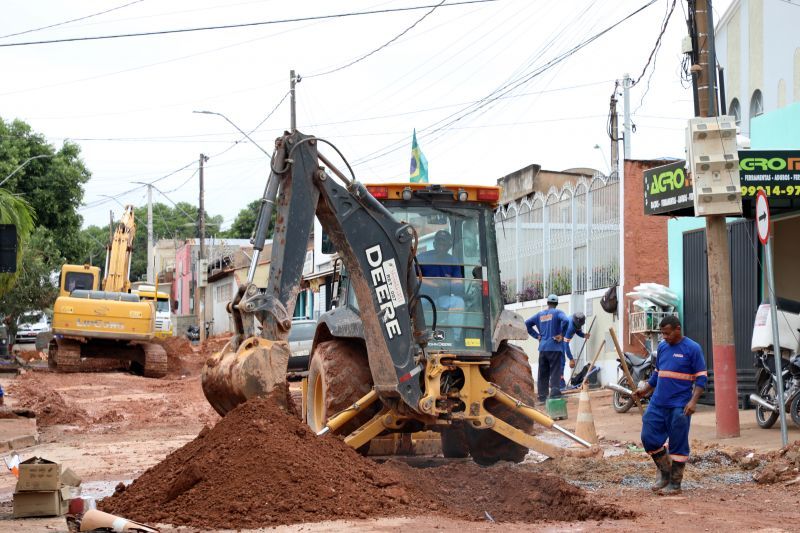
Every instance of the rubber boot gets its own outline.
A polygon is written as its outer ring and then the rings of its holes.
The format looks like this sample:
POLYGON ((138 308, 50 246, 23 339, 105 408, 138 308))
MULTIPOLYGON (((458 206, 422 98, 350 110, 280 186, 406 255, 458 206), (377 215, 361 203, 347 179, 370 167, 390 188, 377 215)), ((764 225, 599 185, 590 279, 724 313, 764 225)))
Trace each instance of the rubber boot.
POLYGON ((662 490, 663 494, 677 494, 681 492, 681 485, 684 473, 685 463, 681 462, 672 462, 669 483, 667 487, 662 490))
POLYGON ((657 476, 655 481, 651 486, 651 490, 658 491, 670 484, 671 468, 675 466, 665 448, 660 451, 651 455, 652 458, 657 467, 657 476))

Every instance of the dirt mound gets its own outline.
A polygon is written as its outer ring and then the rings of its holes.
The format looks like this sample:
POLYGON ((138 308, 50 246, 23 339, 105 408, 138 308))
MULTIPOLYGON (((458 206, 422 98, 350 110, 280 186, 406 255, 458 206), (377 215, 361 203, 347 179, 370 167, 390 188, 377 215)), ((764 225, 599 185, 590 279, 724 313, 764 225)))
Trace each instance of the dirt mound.
POLYGON ((204 360, 215 353, 221 351, 231 338, 233 334, 224 334, 222 335, 214 336, 210 337, 201 343, 199 347, 204 360))
POLYGON ((80 425, 88 423, 90 418, 85 410, 66 400, 60 394, 38 379, 34 373, 28 373, 15 380, 9 388, 9 394, 14 400, 15 407, 27 408, 36 413, 37 423, 42 426, 61 425, 80 425))
MULTIPOLYGON (((490 468, 484 468, 471 462, 453 464, 426 470, 414 470, 405 466, 405 479, 416 481, 417 490, 433 489, 427 497, 432 501, 441 501, 448 513, 463 518, 475 520, 493 520, 499 522, 578 521, 587 520, 619 519, 633 517, 634 513, 609 506, 600 505, 589 500, 583 490, 568 483, 560 477, 524 470, 512 463, 502 463, 490 468)), ((406 465, 396 465, 400 469, 406 465)))
POLYGON ((247 528, 339 518, 355 518, 391 514, 406 509, 400 498, 403 491, 397 489, 398 481, 391 470, 385 469, 360 456, 334 437, 317 438, 300 421, 286 413, 271 400, 255 399, 234 409, 213 428, 202 431, 195 440, 171 454, 161 463, 148 470, 123 492, 101 502, 103 510, 144 522, 167 523, 207 528, 247 528))
POLYGON ((15 353, 19 358, 29 363, 37 361, 47 361, 47 356, 43 352, 36 350, 21 350, 15 353))
POLYGON ((800 482, 800 439, 777 451, 765 455, 760 458, 763 466, 754 473, 753 478, 757 483, 766 484, 788 481, 800 482))
POLYGON ((175 377, 185 375, 193 375, 198 373, 204 362, 205 358, 194 349, 188 339, 184 337, 169 337, 158 341, 165 350, 167 354, 168 362, 168 377, 175 377))
POLYGON ((420 471, 394 461, 381 465, 359 455, 336 437, 317 437, 301 422, 270 399, 255 399, 234 409, 212 429, 205 428, 196 439, 168 456, 163 462, 145 472, 126 489, 101 502, 102 510, 144 522, 191 526, 203 528, 250 528, 327 520, 395 516, 435 512, 445 515, 476 520, 487 520, 486 512, 496 521, 520 521, 600 519, 628 516, 625 512, 588 502, 583 491, 555 477, 524 471, 509 465, 485 468, 470 464, 457 464, 420 471))

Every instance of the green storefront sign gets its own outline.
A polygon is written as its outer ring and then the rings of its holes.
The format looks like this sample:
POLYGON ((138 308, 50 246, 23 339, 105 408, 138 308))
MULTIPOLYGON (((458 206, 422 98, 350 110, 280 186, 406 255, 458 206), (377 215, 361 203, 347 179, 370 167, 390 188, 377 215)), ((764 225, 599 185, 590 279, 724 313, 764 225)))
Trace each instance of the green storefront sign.
POLYGON ((693 201, 693 190, 685 165, 685 161, 681 160, 670 164, 650 169, 644 172, 644 214, 651 215, 669 214, 673 216, 693 216, 694 212, 693 201))
MULTIPOLYGON (((764 151, 745 150, 738 151, 741 189, 743 200, 753 199, 759 190, 763 190, 770 198, 781 199, 800 198, 800 151, 764 151)), ((644 212, 648 215, 694 216, 693 197, 693 188, 688 171, 685 167, 686 161, 681 161, 644 171, 644 212)))

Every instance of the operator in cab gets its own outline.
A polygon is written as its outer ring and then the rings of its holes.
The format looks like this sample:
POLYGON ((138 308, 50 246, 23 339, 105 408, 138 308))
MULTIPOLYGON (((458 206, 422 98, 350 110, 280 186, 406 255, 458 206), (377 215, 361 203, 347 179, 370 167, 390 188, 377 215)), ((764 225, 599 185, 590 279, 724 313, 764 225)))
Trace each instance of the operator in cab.
POLYGON ((433 244, 433 249, 420 253, 417 257, 423 278, 432 278, 424 282, 432 289, 436 306, 442 309, 464 308, 464 300, 460 293, 463 289, 463 283, 453 283, 443 278, 463 279, 463 268, 455 257, 448 252, 453 246, 453 239, 449 231, 440 230, 435 233, 433 244))

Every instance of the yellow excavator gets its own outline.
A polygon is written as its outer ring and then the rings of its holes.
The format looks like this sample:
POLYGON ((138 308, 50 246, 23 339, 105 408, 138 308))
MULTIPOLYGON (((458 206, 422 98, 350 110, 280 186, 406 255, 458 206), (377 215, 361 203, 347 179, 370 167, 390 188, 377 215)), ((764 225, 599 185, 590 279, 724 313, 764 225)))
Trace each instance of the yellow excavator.
POLYGON ((479 464, 522 460, 530 448, 547 455, 584 457, 600 455, 601 450, 563 428, 533 406, 534 386, 527 355, 509 340, 528 338, 522 317, 503 308, 494 219, 500 191, 499 187, 451 186, 405 183, 368 187, 339 171, 316 148, 326 141, 294 131, 278 139, 256 226, 253 257, 247 279, 228 306, 236 330, 229 344, 207 360, 202 377, 203 392, 213 407, 223 415, 251 397, 270 395, 285 399, 288 374, 304 376, 303 417, 317 434, 339 433, 351 447, 363 451, 373 439, 393 433, 408 434, 428 429, 440 433, 443 453, 448 457, 470 457, 479 464), (320 316, 310 355, 306 358, 291 357, 287 340, 301 279, 306 248, 315 214, 345 265, 335 290, 336 308, 320 316), (277 210, 267 292, 252 283, 274 206, 277 210), (564 448, 531 435, 534 421, 579 443, 579 448, 564 448))
POLYGON ((145 377, 161 378, 167 373, 167 357, 164 348, 153 341, 156 336, 156 310, 154 301, 141 300, 137 294, 132 294, 129 278, 133 243, 136 229, 133 206, 128 205, 125 210, 108 246, 105 267, 105 275, 100 288, 100 268, 87 265, 64 265, 61 271, 59 296, 55 302, 52 328, 54 336, 49 345, 48 359, 50 368, 63 372, 77 372, 125 368, 145 377))

